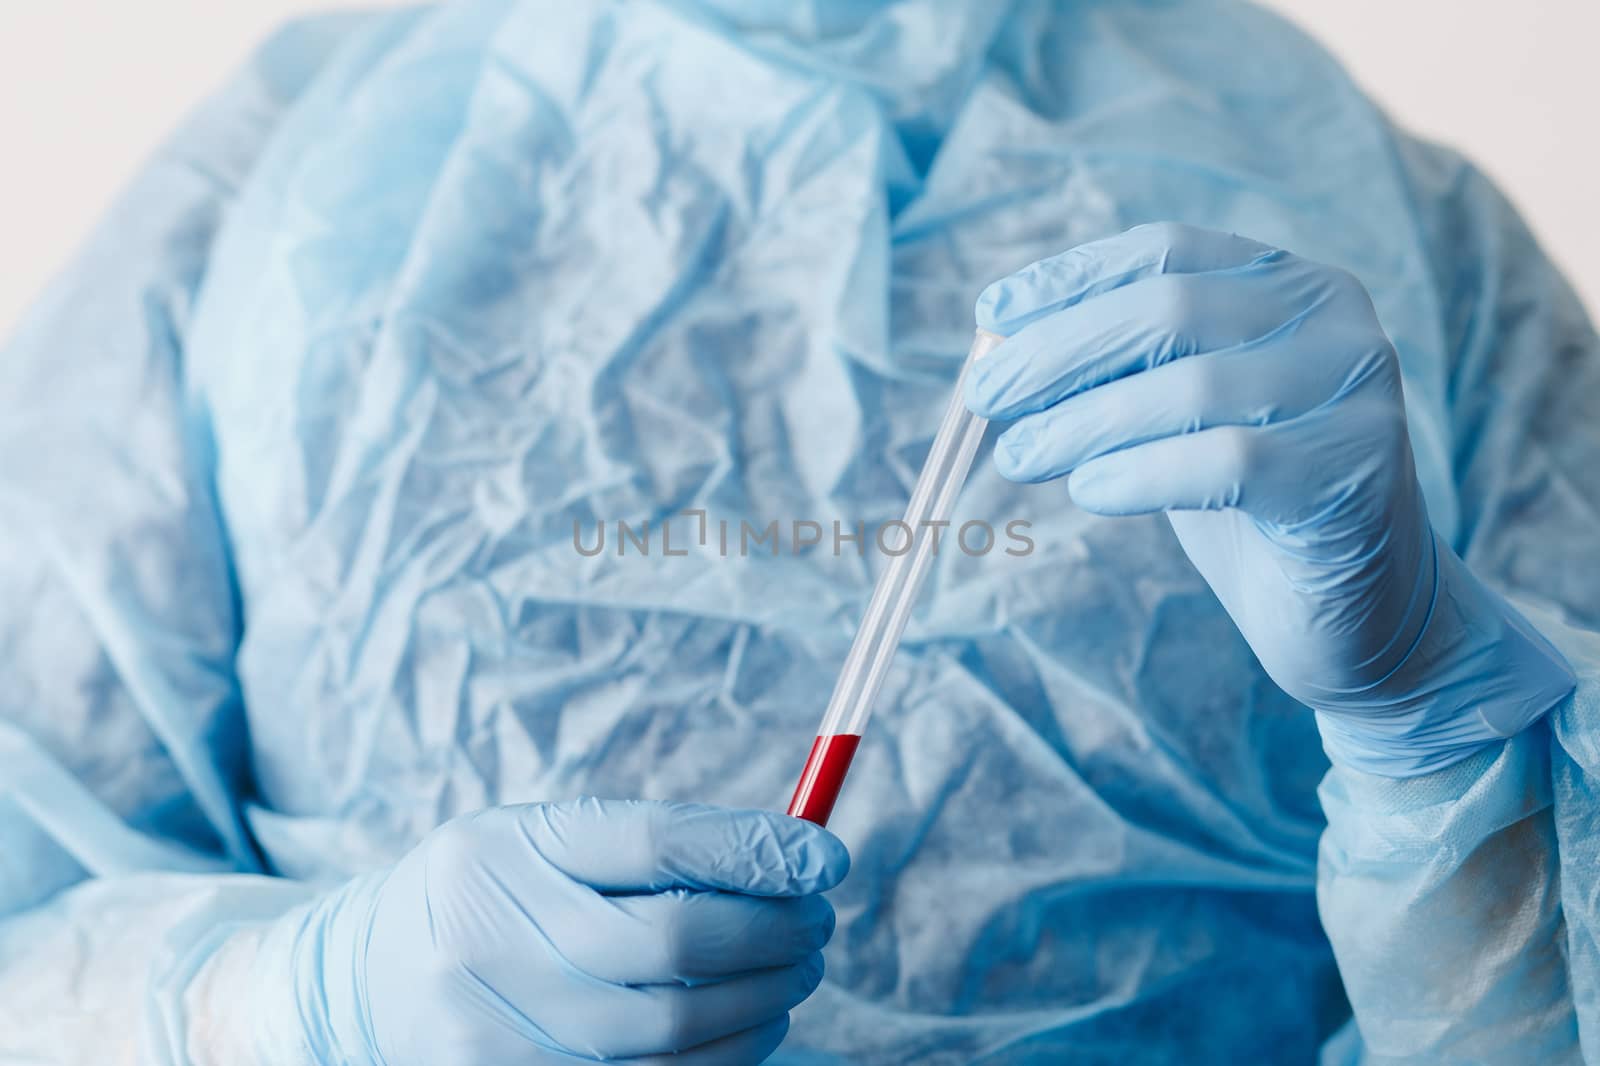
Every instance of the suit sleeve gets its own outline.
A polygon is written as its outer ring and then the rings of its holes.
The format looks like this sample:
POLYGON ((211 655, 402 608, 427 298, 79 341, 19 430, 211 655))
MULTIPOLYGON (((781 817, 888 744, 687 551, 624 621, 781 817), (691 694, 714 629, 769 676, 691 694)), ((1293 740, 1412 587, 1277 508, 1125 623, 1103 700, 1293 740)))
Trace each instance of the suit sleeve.
POLYGON ((1319 854, 1319 904, 1353 1008, 1364 1061, 1511 1063, 1600 1060, 1596 933, 1600 917, 1589 888, 1600 852, 1600 816, 1595 811, 1600 683, 1600 342, 1576 297, 1503 197, 1476 169, 1444 150, 1397 137, 1397 150, 1428 255, 1449 361, 1447 396, 1451 475, 1460 509, 1454 548, 1478 575, 1509 598, 1563 651, 1578 678, 1578 690, 1544 720, 1494 751, 1428 777, 1397 782, 1333 768, 1320 789, 1329 824, 1319 854))
POLYGON ((8 1061, 111 1063, 183 1058, 182 1041, 161 1035, 181 991, 182 959, 231 919, 287 909, 311 890, 264 876, 240 813, 249 788, 247 731, 231 664, 241 622, 206 451, 193 441, 185 408, 185 336, 206 280, 209 251, 273 133, 363 18, 335 17, 295 23, 268 40, 232 80, 199 107, 133 179, 72 263, 38 300, 0 352, 0 842, 0 1057, 8 1061))

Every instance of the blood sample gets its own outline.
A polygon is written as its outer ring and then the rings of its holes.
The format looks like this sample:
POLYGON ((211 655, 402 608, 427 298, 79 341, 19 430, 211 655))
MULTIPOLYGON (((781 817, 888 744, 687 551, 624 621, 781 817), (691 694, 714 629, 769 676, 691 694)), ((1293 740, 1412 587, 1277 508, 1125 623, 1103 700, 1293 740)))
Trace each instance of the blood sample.
POLYGON ((967 410, 963 398, 963 381, 973 365, 1000 344, 1004 338, 978 330, 913 491, 902 523, 912 543, 890 558, 875 585, 868 607, 849 651, 787 813, 825 826, 919 592, 935 553, 938 531, 947 526, 958 494, 968 473, 988 422, 967 410))
POLYGON ((860 740, 860 735, 835 734, 815 738, 811 751, 787 811, 790 815, 822 825, 826 825, 860 740))

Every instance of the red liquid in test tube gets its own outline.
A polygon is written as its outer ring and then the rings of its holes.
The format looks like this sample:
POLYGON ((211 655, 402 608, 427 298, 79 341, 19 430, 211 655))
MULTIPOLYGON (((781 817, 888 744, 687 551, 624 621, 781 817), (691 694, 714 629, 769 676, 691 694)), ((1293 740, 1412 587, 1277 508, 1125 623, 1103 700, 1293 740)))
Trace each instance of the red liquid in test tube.
POLYGON ((823 825, 827 823, 860 740, 858 735, 838 734, 815 738, 810 754, 787 811, 789 815, 823 825))
POLYGON ((921 586, 929 570, 936 538, 930 532, 946 527, 988 422, 969 412, 963 401, 963 381, 973 365, 1000 344, 1004 338, 979 330, 976 335, 931 448, 911 494, 903 524, 911 538, 911 545, 891 556, 876 583, 866 611, 847 656, 787 813, 820 825, 827 823, 921 586))

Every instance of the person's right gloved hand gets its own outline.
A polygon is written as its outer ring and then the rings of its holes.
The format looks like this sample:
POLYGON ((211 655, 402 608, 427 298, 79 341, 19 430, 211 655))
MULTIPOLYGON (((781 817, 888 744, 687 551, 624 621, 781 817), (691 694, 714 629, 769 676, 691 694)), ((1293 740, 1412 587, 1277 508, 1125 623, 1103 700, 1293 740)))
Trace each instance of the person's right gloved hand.
MULTIPOLYGON (((789 1011, 815 991, 824 973, 821 950, 836 925, 832 908, 820 894, 841 881, 849 855, 837 838, 815 825, 775 813, 671 803, 584 800, 491 809, 446 823, 385 874, 368 877, 280 919, 261 943, 262 961, 285 958, 294 996, 286 1011, 312 1061, 367 1066, 527 1066, 600 1060, 702 1066, 759 1063, 774 1051, 787 1033, 789 1011)), ((255 1019, 257 1059, 263 1040, 282 1048, 284 1018, 255 1019)))

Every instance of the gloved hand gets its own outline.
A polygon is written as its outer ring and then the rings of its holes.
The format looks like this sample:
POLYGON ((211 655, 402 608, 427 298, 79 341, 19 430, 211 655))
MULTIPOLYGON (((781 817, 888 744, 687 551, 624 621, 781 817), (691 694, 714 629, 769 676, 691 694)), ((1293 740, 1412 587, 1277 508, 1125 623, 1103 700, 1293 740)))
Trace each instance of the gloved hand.
POLYGON ((994 458, 1003 476, 1023 482, 1063 477, 1077 505, 1105 516, 1167 511, 1178 538, 1278 686, 1316 711, 1326 748, 1335 762, 1395 777, 1441 768, 1526 727, 1572 691, 1573 677, 1558 653, 1501 598, 1482 585, 1432 530, 1409 447, 1398 359, 1361 284, 1350 274, 1235 236, 1166 224, 1142 227, 1041 262, 986 289, 977 306, 977 325, 1010 338, 968 374, 967 403, 980 416, 1017 420, 997 441, 994 458))
POLYGON ((257 1018, 254 1058, 370 1066, 500 1066, 604 1060, 689 1066, 759 1063, 779 1045, 788 1028, 788 1011, 815 991, 824 972, 820 950, 834 931, 834 913, 820 893, 841 881, 849 862, 843 844, 818 826, 778 814, 669 803, 584 800, 491 809, 445 824, 385 874, 362 879, 276 922, 247 969, 254 975, 287 970, 293 998, 277 1015, 257 1018), (283 1054, 285 1032, 297 1030, 298 1053, 283 1054))

